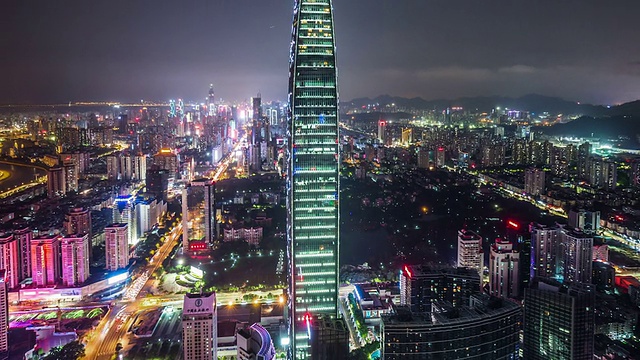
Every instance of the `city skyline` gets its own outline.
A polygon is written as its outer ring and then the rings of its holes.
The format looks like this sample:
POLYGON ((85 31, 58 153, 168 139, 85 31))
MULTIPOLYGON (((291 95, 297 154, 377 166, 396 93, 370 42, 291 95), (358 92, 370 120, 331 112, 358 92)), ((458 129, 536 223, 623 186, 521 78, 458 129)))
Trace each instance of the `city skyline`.
MULTIPOLYGON (((496 1, 478 3, 455 1, 412 1, 401 4, 385 0, 373 1, 356 0, 336 3, 336 17, 343 40, 337 50, 342 76, 341 98, 346 99, 385 94, 432 99, 492 94, 514 96, 536 93, 596 104, 613 104, 637 99, 640 92, 640 51, 627 45, 640 34, 632 16, 640 10, 640 4, 624 1, 612 5, 593 1, 581 2, 581 6, 544 1, 533 4, 506 4, 496 1)), ((65 7, 51 3, 34 7, 14 2, 2 5, 2 31, 13 35, 0 41, 3 48, 12 49, 0 62, 0 72, 5 84, 0 94, 3 103, 52 103, 91 100, 136 101, 144 99, 163 100, 178 96, 188 99, 203 99, 210 82, 222 98, 233 100, 247 99, 247 89, 261 91, 266 101, 286 98, 286 57, 278 49, 287 48, 291 33, 290 1, 269 0, 255 3, 245 1, 191 2, 188 6, 176 7, 165 1, 132 4, 122 1, 95 4, 73 1, 65 7)))

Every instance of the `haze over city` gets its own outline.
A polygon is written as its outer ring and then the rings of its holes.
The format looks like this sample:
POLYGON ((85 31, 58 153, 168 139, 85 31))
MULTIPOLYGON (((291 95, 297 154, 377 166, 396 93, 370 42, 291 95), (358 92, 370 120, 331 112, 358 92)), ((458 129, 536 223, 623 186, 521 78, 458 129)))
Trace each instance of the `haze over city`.
MULTIPOLYGON (((640 48, 633 45, 640 36, 636 16, 640 11, 640 3, 632 0, 609 2, 598 1, 560 2, 549 0, 530 2, 488 1, 342 0, 335 3, 335 16, 340 38, 337 50, 341 100, 385 94, 430 99, 453 99, 465 96, 493 95, 516 96, 535 93, 595 104, 613 104, 636 100, 640 93, 640 48)), ((210 82, 223 90, 219 95, 234 102, 246 99, 246 88, 261 92, 266 100, 285 99, 287 84, 287 49, 291 38, 291 1, 273 0, 190 0, 177 4, 171 1, 80 1, 31 3, 11 0, 0 4, 0 29, 3 34, 0 45, 5 50, 0 62, 0 97, 3 103, 62 103, 70 101, 112 101, 131 102, 143 99, 165 101, 178 95, 189 100, 199 100, 210 82)))

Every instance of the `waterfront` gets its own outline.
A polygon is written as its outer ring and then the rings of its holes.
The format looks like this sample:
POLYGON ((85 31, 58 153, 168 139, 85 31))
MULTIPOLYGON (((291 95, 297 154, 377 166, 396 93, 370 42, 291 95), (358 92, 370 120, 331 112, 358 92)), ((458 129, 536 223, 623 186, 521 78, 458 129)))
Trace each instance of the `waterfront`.
POLYGON ((33 167, 26 165, 19 165, 12 163, 0 162, 0 194, 6 191, 21 185, 34 181, 38 177, 45 176, 47 172, 40 168, 33 167))

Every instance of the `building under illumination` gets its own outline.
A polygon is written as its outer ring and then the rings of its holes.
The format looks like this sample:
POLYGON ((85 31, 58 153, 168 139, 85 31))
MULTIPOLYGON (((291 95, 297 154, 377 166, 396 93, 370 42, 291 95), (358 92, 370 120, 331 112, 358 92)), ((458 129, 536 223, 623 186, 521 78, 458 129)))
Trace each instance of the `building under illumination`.
MULTIPOLYGON (((205 244, 207 249, 211 244, 215 238, 215 181, 208 179, 199 179, 193 181, 182 190, 182 209, 183 239, 183 247, 187 252, 192 250, 191 243, 205 244)), ((202 247, 197 246, 198 250, 202 247)))
POLYGON ((303 320, 315 315, 323 315, 330 318, 338 318, 338 283, 339 215, 338 205, 339 189, 339 162, 338 99, 332 0, 296 0, 294 9, 290 62, 288 133, 288 200, 289 216, 287 229, 290 261, 290 356, 296 359, 307 359, 311 357, 310 336, 303 320))
POLYGON ((182 317, 182 322, 183 360, 212 360, 217 359, 217 312, 216 297, 215 293, 207 293, 203 294, 186 294, 184 298, 182 317))

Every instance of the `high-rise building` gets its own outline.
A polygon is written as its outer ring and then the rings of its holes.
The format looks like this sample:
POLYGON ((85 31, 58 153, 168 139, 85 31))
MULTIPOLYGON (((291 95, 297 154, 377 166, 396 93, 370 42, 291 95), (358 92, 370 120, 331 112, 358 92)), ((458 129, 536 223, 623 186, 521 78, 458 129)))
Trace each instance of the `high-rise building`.
POLYGON ((569 212, 568 221, 568 225, 573 228, 579 229, 584 232, 588 234, 592 234, 596 232, 600 227, 600 218, 601 216, 600 211, 590 211, 582 209, 576 210, 572 208, 569 212))
POLYGON ((53 167, 48 170, 47 175, 47 185, 48 197, 51 198, 63 196, 66 194, 67 190, 66 191, 65 173, 63 167, 53 167))
POLYGON ((60 244, 61 235, 44 235, 31 239, 31 246, 32 275, 33 283, 37 286, 43 286, 56 285, 61 277, 60 244))
POLYGON ((73 192, 71 191, 77 192, 79 188, 79 184, 78 183, 79 179, 78 166, 72 163, 73 164, 64 164, 63 167, 65 186, 65 191, 68 192, 73 192))
POLYGON ((215 182, 209 179, 199 179, 193 181, 182 190, 182 213, 183 235, 183 247, 187 252, 192 250, 190 246, 191 242, 204 243, 208 248, 215 239, 215 182))
POLYGON ((520 263, 520 255, 518 251, 514 249, 513 244, 508 241, 500 239, 496 239, 495 243, 491 245, 489 265, 489 291, 492 296, 507 298, 515 297, 519 296, 520 279, 519 275, 520 263))
POLYGON ((441 146, 437 148, 436 147, 435 158, 435 165, 440 168, 445 166, 446 157, 445 156, 445 148, 441 146))
POLYGON ((217 310, 216 297, 215 293, 206 293, 202 294, 186 294, 184 298, 182 317, 182 330, 183 360, 213 360, 217 359, 217 310))
POLYGON ((337 307, 338 302, 339 196, 339 142, 338 99, 332 0, 325 0, 316 2, 297 0, 294 5, 293 28, 290 58, 289 104, 288 123, 288 201, 289 215, 287 231, 290 261, 290 311, 289 316, 290 334, 290 357, 297 359, 306 359, 310 357, 309 346, 310 337, 304 320, 312 315, 324 315, 335 319, 339 314, 337 307))
POLYGON ((9 318, 8 309, 8 299, 6 279, 6 272, 4 269, 0 269, 0 356, 8 355, 7 354, 9 350, 8 343, 9 318))
POLYGON ((271 360, 275 359, 275 351, 270 334, 263 326, 258 323, 251 325, 239 330, 236 335, 237 345, 237 360, 271 360))
POLYGON ((107 177, 109 181, 114 182, 120 180, 121 176, 120 173, 120 159, 119 161, 120 154, 116 153, 117 154, 112 154, 105 157, 106 161, 107 171, 107 177))
POLYGON ((143 154, 137 154, 133 159, 133 170, 132 179, 140 181, 146 181, 147 167, 147 157, 143 154))
POLYGON ((561 284, 549 279, 535 279, 532 283, 532 288, 525 289, 524 312, 524 342, 523 351, 524 359, 538 360, 555 359, 589 360, 593 358, 594 351, 595 305, 595 291, 593 285, 587 284, 561 284))
POLYGON ((163 169, 157 168, 151 168, 148 173, 148 179, 146 182, 146 192, 152 195, 156 198, 162 201, 166 202, 168 197, 168 190, 169 178, 172 176, 168 170, 163 169))
POLYGON ((139 236, 137 221, 136 205, 134 195, 123 195, 117 197, 114 202, 113 209, 113 223, 127 223, 129 232, 128 236, 129 244, 136 244, 138 240, 139 236))
POLYGON ((18 239, 14 237, 14 235, 10 233, 0 233, 0 269, 5 269, 4 280, 8 289, 13 289, 18 287, 20 280, 20 257, 18 239))
POLYGON ((382 315, 381 333, 382 337, 381 342, 382 358, 386 360, 475 359, 496 359, 509 360, 518 359, 520 322, 522 314, 518 304, 509 300, 489 296, 485 294, 471 295, 470 302, 460 307, 453 308, 446 302, 434 302, 434 311, 430 313, 412 312, 404 307, 398 307, 396 314, 382 315))
POLYGON ((589 168, 589 164, 591 157, 592 150, 592 146, 589 142, 585 142, 578 147, 577 154, 577 162, 578 178, 585 180, 589 180, 590 169, 589 168))
POLYGON ((546 189, 545 178, 545 173, 542 169, 534 168, 528 168, 525 172, 525 193, 534 196, 538 196, 543 195, 546 189))
POLYGON ((62 257, 62 283, 66 286, 77 286, 85 282, 89 277, 89 260, 90 256, 89 243, 90 242, 88 233, 83 235, 68 235, 62 238, 61 241, 60 249, 62 257))
POLYGON ((454 307, 458 307, 467 304, 471 295, 479 292, 481 288, 481 281, 479 273, 475 269, 461 268, 436 268, 425 266, 414 266, 408 265, 403 267, 400 276, 400 304, 409 307, 412 312, 430 312, 432 308, 432 304, 439 301, 444 301, 450 304, 454 307))
POLYGON ((80 207, 78 208, 73 208, 65 215, 63 225, 64 230, 65 234, 69 235, 73 234, 80 235, 88 234, 90 240, 92 235, 91 231, 92 229, 91 216, 91 212, 87 209, 80 207))
POLYGON ((19 253, 20 261, 19 278, 21 281, 31 277, 32 272, 31 269, 31 246, 32 232, 30 228, 22 226, 18 226, 14 228, 13 235, 18 241, 19 253))
POLYGON ((128 239, 129 235, 128 225, 125 223, 114 223, 105 228, 106 270, 113 271, 127 267, 129 262, 129 243, 128 239))
POLYGON ((177 156, 170 148, 162 148, 158 153, 154 155, 153 160, 153 165, 160 169, 169 170, 169 176, 173 178, 177 176, 179 168, 179 164, 177 156))
POLYGON ((384 120, 379 120, 378 123, 378 139, 383 145, 387 145, 386 141, 387 139, 387 122, 384 120))
POLYGON ((133 157, 128 153, 123 153, 120 157, 120 165, 119 167, 120 171, 121 179, 127 181, 132 180, 134 172, 133 165, 133 157))
POLYGON ((310 358, 316 360, 330 360, 343 358, 349 351, 349 331, 344 319, 321 315, 307 316, 304 320, 306 324, 309 337, 310 351, 310 358))
POLYGON ((592 237, 578 230, 562 229, 560 246, 558 250, 558 268, 556 272, 557 278, 566 281, 591 284, 592 273, 593 241, 592 237))
POLYGON ((484 258, 482 242, 483 239, 477 234, 469 230, 465 229, 458 231, 458 243, 457 266, 474 269, 481 274, 484 267, 484 258))
POLYGON ((556 274, 556 255, 560 240, 560 229, 557 227, 550 227, 539 224, 531 223, 529 227, 531 235, 531 261, 530 278, 553 278, 556 274))

